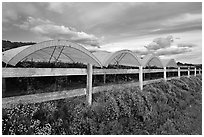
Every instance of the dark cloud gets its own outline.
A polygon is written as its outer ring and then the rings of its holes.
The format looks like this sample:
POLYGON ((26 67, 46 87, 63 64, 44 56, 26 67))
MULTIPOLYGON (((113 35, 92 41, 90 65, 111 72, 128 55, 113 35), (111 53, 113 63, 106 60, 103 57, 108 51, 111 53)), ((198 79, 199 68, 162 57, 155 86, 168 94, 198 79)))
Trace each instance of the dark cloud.
POLYGON ((101 40, 92 34, 88 34, 84 32, 80 31, 77 31, 75 28, 71 27, 67 27, 62 25, 58 25, 54 23, 49 20, 43 20, 39 18, 37 18, 29 17, 24 23, 20 24, 17 24, 15 25, 22 29, 28 30, 44 37, 46 37, 52 39, 66 39, 75 42, 83 44, 88 45, 99 47, 101 40))
MULTIPOLYGON (((152 31, 148 33, 150 34, 162 34, 175 33, 182 32, 186 32, 194 30, 202 30, 202 22, 190 22, 192 23, 188 23, 180 25, 172 26, 174 27, 170 26, 161 28, 157 31, 152 31)), ((202 21, 201 19, 200 21, 202 21)))
POLYGON ((35 3, 28 2, 26 3, 8 3, 4 2, 2 5, 2 16, 3 28, 8 27, 9 21, 11 24, 18 24, 24 22, 30 16, 36 18, 40 18, 44 20, 48 19, 57 24, 62 24, 65 26, 72 26, 76 28, 85 32, 99 36, 105 36, 106 40, 110 41, 112 40, 116 40, 126 37, 121 34, 126 34, 127 37, 135 36, 139 36, 149 34, 155 34, 179 32, 190 30, 201 29, 202 25, 202 19, 198 19, 202 13, 202 2, 189 3, 191 2, 164 2, 166 3, 158 2, 150 2, 140 3, 136 2, 118 3, 105 2, 101 3, 96 3, 92 2, 88 3, 69 3, 71 2, 55 3, 51 2, 51 3, 44 2, 44 3, 39 2, 35 3))
POLYGON ((192 47, 196 47, 197 45, 196 44, 188 43, 180 43, 176 45, 179 47, 187 47, 191 48, 192 47))
POLYGON ((153 32, 154 33, 160 33, 168 32, 169 28, 172 32, 177 31, 183 32, 182 31, 184 30, 179 30, 176 26, 187 28, 191 30, 195 30, 193 26, 190 26, 189 22, 193 23, 193 24, 197 23, 197 21, 200 26, 203 24, 199 21, 202 21, 202 19, 198 20, 194 20, 193 15, 197 16, 197 15, 202 13, 202 4, 200 3, 145 3, 135 7, 137 6, 130 7, 126 9, 124 9, 120 11, 120 8, 118 8, 118 12, 120 12, 120 15, 115 16, 111 18, 105 19, 103 19, 107 21, 105 22, 100 22, 92 26, 91 30, 97 33, 98 29, 96 28, 100 28, 100 32, 104 33, 108 33, 108 35, 112 34, 112 36, 118 37, 117 33, 118 34, 127 32, 130 34, 135 35, 139 34, 143 35, 145 34, 152 33, 152 31, 153 30, 157 29, 161 29, 161 32, 159 31, 153 32), (184 22, 183 22, 179 20, 181 20, 180 16, 186 15, 186 13, 188 13, 193 16, 190 18, 188 16, 184 16, 184 22), (172 19, 172 23, 168 22, 172 19), (172 29, 176 27, 178 29, 172 29), (193 19, 192 22, 190 19, 193 19), (178 20, 181 22, 178 23, 178 20), (189 20, 185 20, 187 19, 189 18, 189 20), (174 26, 171 25, 174 24, 174 26))

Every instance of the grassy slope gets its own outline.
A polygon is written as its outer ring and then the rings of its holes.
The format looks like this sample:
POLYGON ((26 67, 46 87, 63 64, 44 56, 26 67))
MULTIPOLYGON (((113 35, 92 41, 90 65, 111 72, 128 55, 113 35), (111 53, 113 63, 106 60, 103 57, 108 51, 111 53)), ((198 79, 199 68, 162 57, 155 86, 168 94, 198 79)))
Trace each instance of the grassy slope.
POLYGON ((119 88, 94 94, 93 97, 93 105, 89 108, 85 103, 85 97, 79 97, 63 100, 59 100, 36 104, 24 105, 20 104, 16 107, 12 109, 3 109, 3 134, 130 134, 202 134, 202 80, 201 76, 193 77, 187 78, 183 77, 180 79, 174 79, 167 82, 162 81, 152 84, 146 85, 142 93, 138 88, 120 86, 119 88))

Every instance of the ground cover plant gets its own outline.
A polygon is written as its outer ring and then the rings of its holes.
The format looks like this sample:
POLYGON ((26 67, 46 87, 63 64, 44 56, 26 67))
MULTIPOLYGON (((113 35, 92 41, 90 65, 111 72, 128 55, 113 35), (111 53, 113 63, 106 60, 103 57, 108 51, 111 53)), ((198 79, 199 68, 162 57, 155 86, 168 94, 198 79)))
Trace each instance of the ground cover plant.
POLYGON ((97 135, 112 135, 155 135, 153 134, 162 135, 191 135, 202 134, 202 77, 201 76, 182 77, 179 79, 172 79, 166 82, 162 81, 144 86, 143 92, 136 87, 127 87, 123 85, 118 86, 109 91, 105 91, 93 94, 93 101, 92 106, 88 106, 85 102, 85 98, 84 96, 66 99, 26 105, 20 104, 12 108, 7 109, 3 109, 2 120, 2 134, 55 134, 90 135, 88 134, 97 135))

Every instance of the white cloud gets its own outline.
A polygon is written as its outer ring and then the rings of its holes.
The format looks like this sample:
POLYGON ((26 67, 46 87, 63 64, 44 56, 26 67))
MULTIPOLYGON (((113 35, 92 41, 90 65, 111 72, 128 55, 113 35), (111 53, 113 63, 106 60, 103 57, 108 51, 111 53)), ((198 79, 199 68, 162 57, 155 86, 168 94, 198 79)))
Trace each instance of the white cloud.
POLYGON ((160 49, 155 52, 155 54, 159 55, 157 56, 164 55, 166 56, 169 55, 181 54, 192 51, 191 49, 187 47, 183 47, 171 46, 171 47, 160 49))
POLYGON ((160 49, 160 45, 155 42, 152 42, 146 46, 145 47, 149 50, 156 50, 160 49))
POLYGON ((160 56, 161 55, 166 55, 164 56, 171 55, 180 54, 188 52, 190 52, 193 50, 190 48, 197 46, 196 44, 189 43, 185 42, 187 43, 178 43, 174 42, 174 40, 173 36, 169 35, 171 36, 169 36, 165 38, 157 38, 152 41, 154 42, 152 42, 146 46, 145 47, 148 51, 150 53, 154 53, 160 56))
POLYGON ((101 46, 101 50, 104 50, 114 52, 119 50, 126 49, 131 50, 141 56, 144 55, 146 55, 152 53, 156 54, 159 56, 163 56, 169 58, 171 57, 174 58, 183 54, 186 56, 187 56, 192 53, 195 52, 195 49, 199 49, 199 43, 196 43, 196 41, 201 41, 199 40, 198 39, 197 32, 192 33, 190 31, 188 36, 187 33, 183 34, 184 33, 175 33, 166 37, 160 37, 159 36, 161 35, 157 35, 159 38, 155 38, 155 35, 152 35, 142 36, 138 38, 134 38, 125 40, 123 41, 111 43, 108 43, 101 46), (192 36, 189 34, 195 34, 192 36), (173 37, 174 35, 175 37, 175 38, 173 37), (179 36, 179 40, 178 38, 179 36))
POLYGON ((171 35, 165 38, 157 38, 152 41, 154 42, 152 42, 146 46, 145 47, 149 50, 157 50, 163 48, 170 47, 170 46, 173 41, 173 37, 171 35))
POLYGON ((95 46, 99 47, 101 41, 102 40, 91 34, 88 34, 84 32, 80 32, 75 29, 75 28, 63 26, 64 25, 58 25, 53 22, 52 22, 49 20, 45 20, 38 18, 29 17, 24 23, 20 24, 17 24, 15 25, 22 29, 29 30, 39 35, 41 35, 48 38, 55 39, 67 39, 71 41, 87 45, 95 46))

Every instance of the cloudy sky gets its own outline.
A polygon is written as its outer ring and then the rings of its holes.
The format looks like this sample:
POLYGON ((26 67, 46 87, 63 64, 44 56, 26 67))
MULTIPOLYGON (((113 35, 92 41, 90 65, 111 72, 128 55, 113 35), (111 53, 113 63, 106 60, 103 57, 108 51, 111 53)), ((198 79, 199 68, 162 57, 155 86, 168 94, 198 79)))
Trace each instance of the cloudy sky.
POLYGON ((2 5, 2 36, 4 40, 17 41, 28 41, 39 42, 52 39, 66 39, 83 44, 90 50, 106 50, 111 52, 123 49, 127 49, 135 51, 139 55, 145 55, 149 53, 154 53, 164 58, 170 57, 182 62, 193 63, 202 63, 202 2, 189 3, 191 2, 181 3, 176 2, 174 3, 146 3, 148 2, 140 3, 136 2, 130 3, 79 3, 4 3, 2 5))

